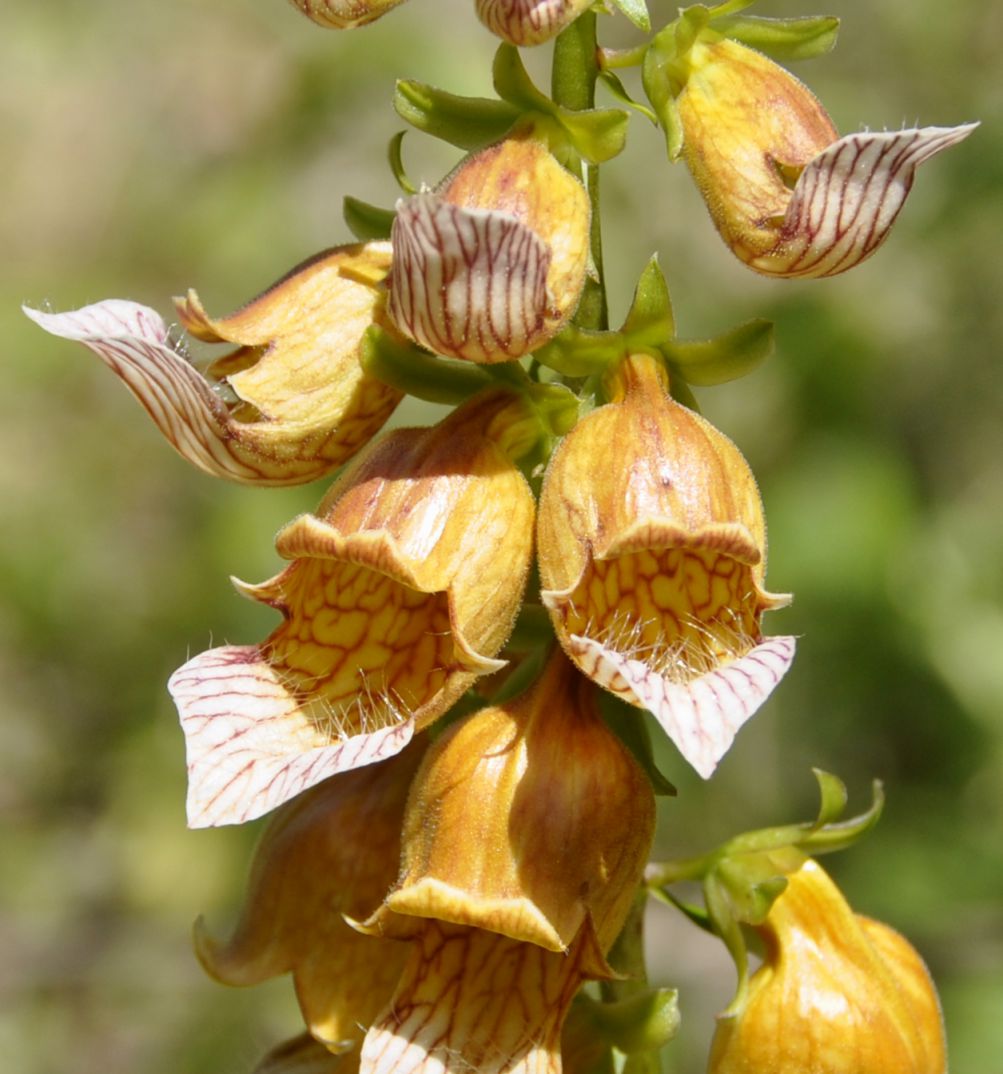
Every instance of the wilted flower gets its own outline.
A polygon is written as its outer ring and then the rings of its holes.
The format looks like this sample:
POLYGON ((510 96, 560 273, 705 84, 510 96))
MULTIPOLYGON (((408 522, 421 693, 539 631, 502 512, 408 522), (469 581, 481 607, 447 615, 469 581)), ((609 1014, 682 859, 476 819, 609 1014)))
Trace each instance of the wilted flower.
POLYGON ((350 927, 343 917, 363 918, 379 906, 396 877, 400 852, 400 832, 407 792, 425 744, 416 742, 385 763, 334 776, 282 806, 271 819, 257 848, 242 916, 231 938, 223 944, 213 940, 200 919, 195 930, 196 951, 204 967, 215 979, 232 986, 254 985, 276 975, 291 972, 305 1022, 312 1036, 332 1052, 343 1053, 361 1042, 365 1028, 385 1004, 403 968, 406 952, 401 944, 363 934, 350 927))
POLYGON ((686 160, 723 239, 740 259, 760 273, 790 277, 822 277, 844 272, 870 255, 884 241, 911 187, 917 166, 968 135, 975 125, 855 133, 841 138, 818 100, 798 79, 762 54, 731 39, 697 40, 688 53, 685 83, 677 100, 686 160))
POLYGON ((477 0, 477 15, 491 31, 505 40, 519 47, 536 45, 551 39, 572 22, 592 4, 593 0, 477 0))
POLYGON ((793 637, 762 638, 761 614, 788 601, 764 590, 766 539, 762 505, 753 474, 737 448, 709 423, 668 396, 664 367, 653 357, 639 353, 622 361, 609 380, 611 403, 592 412, 573 429, 553 455, 544 482, 539 510, 538 549, 543 598, 565 651, 587 676, 631 703, 650 710, 690 764, 708 778, 743 722, 760 706, 792 663, 795 644, 793 637), (610 446, 615 445, 616 465, 610 465, 610 446))
POLYGON ((290 0, 294 5, 315 23, 332 28, 350 28, 360 26, 376 20, 404 0, 290 0))
POLYGON ((610 976, 604 956, 623 925, 643 869, 653 832, 655 803, 645 775, 596 712, 592 684, 580 676, 558 650, 534 688, 506 704, 478 711, 452 727, 432 745, 413 783, 404 824, 401 880, 367 927, 412 939, 412 953, 392 1002, 367 1035, 360 1064, 364 1072, 384 1074, 463 1068, 484 1072, 559 1071, 561 1025, 574 994, 585 979, 610 976))
POLYGON ((772 1074, 900 1074, 945 1074, 946 1060, 942 1021, 936 990, 920 957, 904 938, 883 924, 853 914, 839 890, 816 862, 809 860, 788 877, 787 887, 773 904, 760 930, 766 943, 765 961, 750 980, 748 995, 737 1012, 720 1017, 711 1052, 709 1074, 745 1074, 749 1071, 768 1071, 772 1074))
POLYGON ((315 480, 350 459, 381 427, 403 397, 399 391, 362 372, 358 350, 366 328, 383 320, 381 282, 389 270, 390 248, 385 242, 339 247, 303 263, 259 297, 228 318, 209 319, 194 291, 176 302, 184 326, 201 341, 238 343, 239 348, 211 365, 204 376, 170 339, 167 327, 156 311, 130 301, 110 300, 58 315, 29 309, 25 312, 48 332, 84 343, 123 381, 180 455, 207 473, 248 484, 289 485, 315 480))
POLYGON ((581 182, 562 167, 545 146, 531 138, 510 138, 467 158, 435 193, 421 193, 400 201, 392 231, 393 261, 391 270, 389 312, 398 330, 435 353, 485 363, 504 361, 524 356, 551 338, 576 309, 584 282, 589 248, 590 201, 581 182))
POLYGON ((240 822, 261 814, 330 775, 393 755, 419 730, 445 711, 476 678, 501 666, 495 655, 507 639, 520 603, 531 556, 534 503, 528 484, 500 447, 524 407, 520 396, 493 389, 471 399, 434 428, 397 430, 369 448, 336 482, 315 515, 302 515, 277 535, 277 551, 293 563, 261 586, 239 585, 244 593, 281 611, 285 620, 261 646, 224 646, 196 656, 173 675, 169 684, 186 734, 189 772, 189 822, 195 826, 240 822))

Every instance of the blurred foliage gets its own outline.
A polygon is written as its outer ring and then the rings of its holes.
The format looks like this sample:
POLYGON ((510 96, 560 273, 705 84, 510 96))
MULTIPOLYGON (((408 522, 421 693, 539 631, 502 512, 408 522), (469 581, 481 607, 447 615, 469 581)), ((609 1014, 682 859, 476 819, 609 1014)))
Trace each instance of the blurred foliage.
MULTIPOLYGON (((339 215, 344 193, 389 206, 396 196, 384 149, 399 124, 389 108, 394 76, 409 76, 465 93, 488 93, 491 39, 457 0, 418 0, 358 34, 319 31, 280 0, 174 0, 170 3, 54 0, 7 10, 0 60, 0 300, 6 384, 0 399, 0 552, 5 598, 0 606, 2 887, 0 891, 0 1055, 20 1074, 178 1074, 246 1072, 271 1042, 297 1029, 289 982, 235 994, 204 979, 184 939, 198 912, 222 929, 238 904, 254 830, 185 831, 183 746, 163 684, 172 668, 209 643, 260 638, 272 617, 232 594, 228 574, 260 581, 278 566, 269 538, 285 520, 315 504, 323 488, 263 492, 214 483, 176 458, 122 389, 84 349, 47 338, 17 312, 20 301, 65 309, 114 294, 170 311, 169 296, 196 285, 214 313, 233 309, 305 256, 348 237, 339 215)), ((904 929, 928 959, 942 991, 954 1070, 979 1070, 1003 1045, 1003 493, 1003 383, 995 363, 1003 338, 999 238, 1003 233, 1003 83, 993 76, 1003 8, 932 0, 859 6, 840 0, 824 10, 846 18, 835 54, 799 68, 843 129, 985 120, 970 141, 926 167, 886 247, 862 268, 829 282, 789 283, 758 279, 733 260, 716 237, 683 168, 667 165, 659 135, 638 118, 626 153, 608 168, 606 240, 615 321, 646 258, 657 249, 671 285, 682 336, 709 335, 749 316, 775 319, 780 353, 747 381, 702 393, 704 412, 741 445, 761 480, 771 528, 771 587, 798 595, 766 628, 803 636, 793 672, 706 785, 688 773, 667 745, 659 759, 681 794, 663 802, 663 851, 676 855, 711 845, 736 829, 813 815, 812 763, 841 774, 862 805, 872 776, 886 780, 889 807, 876 833, 831 865, 856 908, 904 929)), ((731 994, 725 953, 658 907, 650 928, 655 977, 682 987, 683 1032, 669 1062, 672 1071, 701 1071, 711 1018, 731 994)), ((403 147, 410 175, 434 183, 458 154, 410 134, 403 147)), ((791 13, 791 4, 772 3, 762 13, 791 13)), ((607 26, 630 40, 624 19, 607 26)), ((410 406, 401 420, 429 419, 410 406)))

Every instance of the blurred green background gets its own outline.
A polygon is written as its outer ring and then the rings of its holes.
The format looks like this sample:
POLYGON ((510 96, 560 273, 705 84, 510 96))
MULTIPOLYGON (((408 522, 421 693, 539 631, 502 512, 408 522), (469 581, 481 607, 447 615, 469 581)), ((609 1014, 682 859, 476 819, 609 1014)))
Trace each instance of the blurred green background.
MULTIPOLYGON (((198 912, 223 931, 237 907, 255 829, 185 830, 183 744, 163 685, 170 670, 210 643, 255 641, 273 625, 272 615, 236 597, 227 575, 258 581, 274 572, 273 531, 318 499, 323 489, 255 490, 214 482, 177 459, 115 379, 83 348, 47 337, 17 311, 21 301, 63 309, 118 295, 171 312, 169 296, 196 285, 212 313, 230 311, 307 255, 348 238, 339 213, 344 193, 389 205, 397 195, 383 156, 399 123, 388 105, 394 76, 416 77, 461 92, 488 93, 492 41, 461 0, 414 0, 368 30, 342 34, 318 30, 281 0, 55 0, 6 8, 0 52, 0 290, 4 383, 0 398, 0 672, 4 686, 0 736, 0 1056, 18 1074, 241 1074, 276 1040, 298 1030, 288 981, 240 994, 205 980, 186 939, 198 912)), ((638 118, 626 154, 608 168, 605 236, 615 319, 647 257, 657 249, 671 286, 682 336, 710 335, 752 315, 777 321, 779 353, 747 381, 702 393, 704 413, 739 442, 760 478, 771 528, 770 588, 797 594, 794 607, 767 620, 768 631, 801 634, 799 658, 776 698, 750 723, 710 784, 692 777, 668 746, 660 758, 681 796, 664 804, 660 853, 679 854, 710 845, 739 828, 810 816, 816 804, 811 764, 840 773, 863 809, 872 777, 884 778, 890 802, 881 825, 865 843, 829 863, 857 908, 905 930, 927 958, 941 988, 955 1072, 1003 1070, 1003 388, 998 362, 1003 332, 1003 144, 998 50, 1003 8, 969 2, 879 0, 876 4, 829 3, 824 10, 846 17, 835 54, 799 68, 844 130, 984 120, 972 139, 926 166, 886 248, 852 273, 825 283, 765 281, 742 268, 720 244, 683 168, 668 166, 657 134, 638 118)), ((700 1072, 713 1013, 729 999, 732 975, 723 951, 659 909, 651 915, 652 962, 659 980, 683 986, 684 1029, 668 1063, 673 1072, 700 1072)), ((435 182, 458 154, 411 135, 404 156, 413 178, 435 182)), ((621 18, 602 22, 606 39, 632 40, 621 18)), ((791 3, 761 6, 762 13, 808 13, 791 3)), ((656 17, 671 18, 673 5, 651 0, 656 17)))

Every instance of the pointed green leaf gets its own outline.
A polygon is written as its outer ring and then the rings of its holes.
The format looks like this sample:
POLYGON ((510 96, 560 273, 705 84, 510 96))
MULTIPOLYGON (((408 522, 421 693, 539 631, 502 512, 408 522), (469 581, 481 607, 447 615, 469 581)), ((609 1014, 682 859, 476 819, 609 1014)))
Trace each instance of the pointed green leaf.
POLYGON ((671 161, 677 160, 683 148, 683 129, 675 98, 672 72, 674 61, 674 54, 671 50, 667 53, 653 47, 647 51, 642 68, 642 86, 665 136, 668 156, 671 161))
POLYGON ((647 7, 646 0, 612 0, 613 5, 617 8, 639 29, 647 33, 651 30, 650 16, 647 7))
POLYGON ((575 1003, 583 1002, 579 1012, 603 1039, 627 1055, 636 1054, 660 1049, 670 1042, 677 1033, 680 1022, 677 990, 668 988, 646 989, 623 999, 610 1002, 598 1002, 582 993, 575 1003))
POLYGON ((381 240, 389 239, 395 214, 392 210, 387 210, 370 204, 350 196, 345 196, 343 200, 343 217, 346 224, 355 237, 362 241, 381 240))
POLYGON ((408 178, 402 160, 402 142, 407 132, 399 131, 391 140, 388 147, 388 157, 391 169, 398 184, 405 194, 412 195, 417 193, 417 189, 408 178))
POLYGON ((400 117, 416 128, 462 149, 473 150, 501 139, 519 118, 520 110, 505 101, 458 96, 416 81, 400 79, 395 86, 394 107, 400 117))
POLYGON ((603 371, 611 360, 622 356, 626 353, 627 345, 620 333, 584 329, 572 324, 567 326, 550 341, 533 353, 537 362, 565 376, 576 377, 589 376, 603 371))
POLYGON ((610 68, 599 71, 599 78, 606 86, 609 91, 618 101, 649 119, 652 123, 657 125, 659 119, 651 109, 632 98, 617 75, 610 68))
POLYGON ((813 772, 819 785, 820 797, 820 808, 815 824, 816 829, 825 825, 837 821, 844 811, 847 801, 847 791, 845 785, 837 776, 814 767, 813 772))
POLYGON ((872 786, 872 803, 868 810, 857 816, 844 821, 828 823, 821 827, 811 831, 796 844, 804 851, 813 855, 841 850, 851 845, 868 832, 876 825, 883 811, 884 799, 882 784, 876 780, 872 786))
POLYGON ((667 283, 655 255, 649 261, 638 280, 631 306, 620 330, 631 342, 641 345, 660 345, 672 340, 675 330, 673 312, 667 283))
POLYGON ((604 163, 619 154, 624 149, 630 114, 620 109, 600 109, 581 111, 559 108, 558 118, 576 151, 587 161, 594 164, 604 163))
POLYGON ((748 16, 737 16, 714 20, 714 29, 726 36, 765 53, 782 62, 787 62, 817 57, 830 51, 836 44, 840 19, 832 16, 818 16, 776 19, 748 16))
POLYGON ((504 42, 495 53, 492 70, 494 87, 500 98, 511 103, 521 110, 541 112, 545 114, 553 114, 556 107, 553 102, 536 87, 523 65, 518 49, 504 42))
POLYGON ((694 386, 709 386, 727 382, 749 374, 774 351, 774 332, 772 322, 756 318, 712 339, 701 341, 686 341, 674 340, 659 346, 672 371, 680 378, 694 386))

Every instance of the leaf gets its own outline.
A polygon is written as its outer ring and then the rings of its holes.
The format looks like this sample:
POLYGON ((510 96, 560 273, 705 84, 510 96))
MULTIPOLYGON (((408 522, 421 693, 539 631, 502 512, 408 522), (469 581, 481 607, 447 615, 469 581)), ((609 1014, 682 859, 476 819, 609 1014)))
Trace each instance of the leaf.
POLYGON ((709 340, 699 341, 687 341, 673 340, 658 346, 674 373, 689 384, 697 386, 711 386, 737 379, 751 372, 774 352, 774 327, 770 321, 754 319, 709 340))
POLYGON ((832 16, 816 16, 779 19, 755 17, 737 16, 714 20, 713 27, 726 36, 765 53, 780 61, 793 61, 817 57, 831 51, 836 44, 839 27, 839 18, 832 16))
POLYGON ((362 241, 381 240, 389 239, 392 225, 395 215, 394 211, 378 207, 350 196, 345 196, 343 200, 343 217, 346 224, 355 237, 362 241))
POLYGON ((396 83, 393 106, 400 117, 416 128, 465 150, 473 150, 501 139, 519 118, 520 110, 506 101, 459 96, 416 81, 402 79, 396 83))

